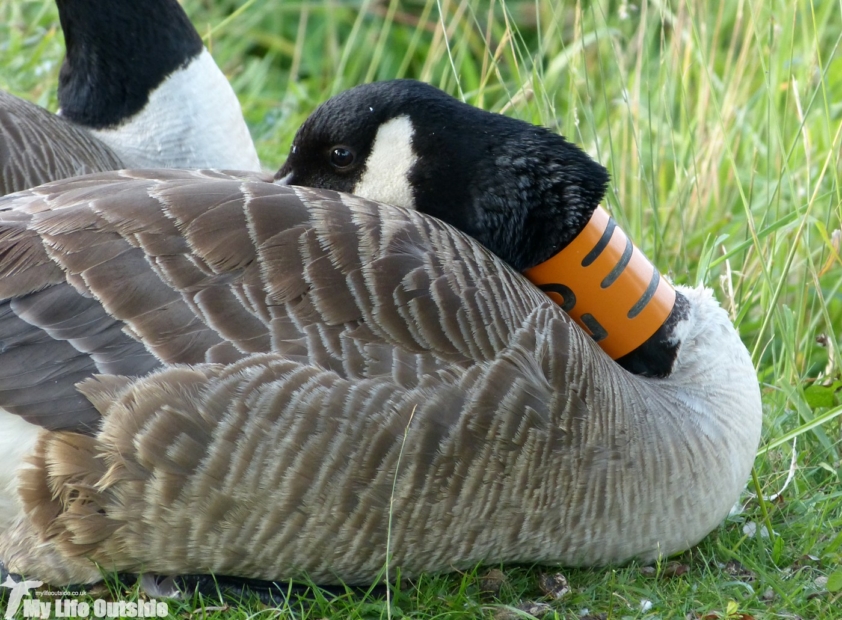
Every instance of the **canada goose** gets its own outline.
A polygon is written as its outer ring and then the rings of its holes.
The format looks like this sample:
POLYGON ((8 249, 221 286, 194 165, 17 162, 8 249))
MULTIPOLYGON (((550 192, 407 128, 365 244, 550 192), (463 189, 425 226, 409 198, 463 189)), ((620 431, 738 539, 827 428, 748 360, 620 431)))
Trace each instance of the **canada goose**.
POLYGON ((234 92, 205 47, 177 0, 56 0, 66 45, 66 57, 60 71, 58 93, 60 115, 53 115, 38 106, 0 91, 0 195, 70 176, 122 168, 196 168, 200 167, 260 170, 259 161, 234 92))
MULTIPOLYGON (((29 464, 7 458, 10 514, 0 536, 0 558, 8 570, 57 584, 96 582, 103 570, 171 575, 205 573, 271 580, 304 577, 319 583, 367 584, 378 578, 387 558, 407 576, 470 567, 481 561, 597 565, 671 554, 696 543, 724 519, 745 484, 759 438, 762 403, 752 363, 729 319, 707 290, 677 287, 678 312, 671 313, 669 369, 659 378, 630 374, 609 358, 551 299, 473 239, 418 210, 424 204, 409 183, 416 209, 388 206, 329 190, 265 183, 257 176, 164 170, 107 173, 55 182, 0 202, 0 381, 0 437, 15 437, 13 447, 29 464)), ((582 223, 598 205, 607 175, 576 148, 557 137, 561 160, 546 164, 565 180, 558 216, 582 223)), ((535 231, 514 230, 507 243, 546 246, 546 237, 570 232, 545 225, 535 231)), ((508 204, 541 222, 546 202, 508 204)), ((361 177, 377 178, 378 143, 376 139, 361 177)), ((382 161, 405 176, 410 169, 395 157, 382 161)), ((425 132, 422 119, 410 116, 415 137, 425 132)), ((278 173, 288 181, 297 175, 294 162, 278 173)), ((305 156, 308 142, 296 140, 293 155, 305 156)), ((410 107, 438 101, 419 95, 410 107)), ((384 117, 373 134, 393 125, 384 117)), ((380 97, 364 99, 378 111, 380 97)))

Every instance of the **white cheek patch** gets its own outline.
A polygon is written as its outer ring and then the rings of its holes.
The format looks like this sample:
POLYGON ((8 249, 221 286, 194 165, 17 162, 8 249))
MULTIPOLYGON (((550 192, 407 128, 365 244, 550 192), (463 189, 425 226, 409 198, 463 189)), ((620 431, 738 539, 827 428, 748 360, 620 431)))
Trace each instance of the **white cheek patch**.
POLYGON ((187 65, 173 72, 150 94, 146 107, 119 126, 90 132, 113 149, 127 168, 211 168, 261 171, 260 164, 237 98, 231 86, 207 50, 206 48, 187 65))
POLYGON ((366 162, 366 169, 352 192, 358 196, 396 206, 415 208, 414 196, 408 177, 411 168, 417 162, 417 157, 412 148, 413 126, 408 116, 400 116, 386 122, 379 128, 370 154, 366 162))
POLYGON ((293 175, 292 171, 286 175, 285 176, 280 178, 273 181, 274 184, 283 185, 285 186, 290 184, 290 180, 291 180, 293 176, 293 175))

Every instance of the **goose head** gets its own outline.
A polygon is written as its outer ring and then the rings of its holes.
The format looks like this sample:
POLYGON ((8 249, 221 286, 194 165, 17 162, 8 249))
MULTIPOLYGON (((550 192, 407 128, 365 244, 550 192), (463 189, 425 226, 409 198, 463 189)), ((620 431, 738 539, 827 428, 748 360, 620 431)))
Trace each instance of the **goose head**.
POLYGON ((229 83, 215 63, 177 0, 57 0, 61 24, 65 35, 66 55, 59 76, 58 96, 61 116, 86 128, 116 152, 125 167, 220 168, 259 170, 260 165, 237 99, 229 83))
POLYGON ((472 107, 427 84, 411 80, 394 80, 357 86, 327 101, 306 120, 296 135, 287 161, 275 177, 284 183, 332 189, 433 215, 472 236, 520 272, 557 253, 581 231, 604 195, 609 176, 605 168, 586 155, 580 148, 547 129, 472 107))
MULTIPOLYGON (((605 194, 609 176, 606 169, 565 138, 546 129, 470 106, 427 84, 412 80, 395 80, 357 86, 323 103, 304 123, 295 136, 288 159, 276 175, 277 183, 331 189, 433 215, 473 237, 519 272, 527 270, 560 253, 584 230, 605 194)), ((662 317, 637 343, 619 351, 615 358, 625 368, 639 375, 667 377, 673 370, 680 342, 674 333, 678 321, 686 315, 687 300, 680 294, 671 297, 662 317)), ((601 325, 591 331, 596 338, 601 325)), ((648 274, 658 277, 656 269, 648 274)))

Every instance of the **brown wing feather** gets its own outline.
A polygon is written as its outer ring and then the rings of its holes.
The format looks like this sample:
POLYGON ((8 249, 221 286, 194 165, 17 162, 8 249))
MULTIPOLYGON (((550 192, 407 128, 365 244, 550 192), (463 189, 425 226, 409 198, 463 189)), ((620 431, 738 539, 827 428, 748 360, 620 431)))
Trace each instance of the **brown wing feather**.
MULTIPOLYGON (((141 538, 160 568, 177 558, 227 574, 268 574, 300 553, 295 514, 317 514, 326 495, 341 499, 321 521, 325 529, 320 544, 363 550, 366 540, 378 542, 366 550, 365 573, 314 558, 299 565, 316 578, 373 576, 379 570, 394 472, 400 457, 413 464, 402 473, 410 487, 423 482, 427 466, 438 474, 404 499, 429 507, 409 513, 412 527, 428 519, 448 519, 448 506, 478 489, 464 482, 444 493, 442 485, 464 479, 477 464, 496 477, 509 466, 481 449, 490 433, 512 447, 527 441, 531 431, 520 424, 498 427, 491 412, 504 405, 544 429, 554 397, 538 365, 510 360, 531 356, 517 340, 556 313, 551 303, 476 244, 438 222, 408 211, 387 209, 350 197, 238 180, 210 180, 172 172, 160 181, 111 179, 55 211, 39 213, 33 224, 52 261, 70 276, 80 276, 88 293, 164 364, 202 361, 212 345, 225 341, 237 347, 244 359, 230 366, 175 367, 133 382, 111 408, 101 435, 109 467, 96 492, 90 490, 91 508, 67 509, 51 527, 71 555, 84 552, 110 566, 119 564, 117 549, 131 548, 141 538), (268 522, 251 514, 250 498, 264 486, 277 495, 268 522), (368 457, 353 462, 333 450, 340 435, 343 442, 371 442, 368 457), (495 319, 495 297, 508 288, 522 293, 508 303, 504 319, 495 319), (124 519, 116 505, 125 502, 135 524, 95 526, 97 519, 124 519), (326 533, 344 521, 355 535, 338 541, 326 533), (163 521, 174 538, 149 540, 163 521), (494 403, 487 415, 467 416, 471 407, 494 403), (401 456, 401 437, 410 425, 413 437, 401 456), (200 520, 185 519, 181 508, 190 505, 200 520), (217 560, 203 553, 222 546, 227 551, 217 560), (104 517, 91 506, 107 503, 110 517, 104 517), (253 557, 255 539, 266 545, 258 558, 253 557), (194 337, 189 347, 180 346, 186 332, 194 337), (143 518, 137 518, 138 502, 144 502, 143 518), (476 454, 466 463, 461 454, 476 454)), ((108 396, 98 397, 97 384, 87 383, 84 392, 100 407, 114 402, 110 384, 103 384, 108 396)), ((449 550, 413 560, 446 569, 449 550)), ((480 560, 484 548, 477 533, 463 542, 473 547, 469 561, 480 560)), ((51 446, 68 450, 66 441, 51 446)))
POLYGON ((123 167, 118 157, 105 145, 85 131, 62 118, 54 115, 34 104, 0 91, 0 196, 33 187, 54 180, 101 171, 116 170, 123 167))

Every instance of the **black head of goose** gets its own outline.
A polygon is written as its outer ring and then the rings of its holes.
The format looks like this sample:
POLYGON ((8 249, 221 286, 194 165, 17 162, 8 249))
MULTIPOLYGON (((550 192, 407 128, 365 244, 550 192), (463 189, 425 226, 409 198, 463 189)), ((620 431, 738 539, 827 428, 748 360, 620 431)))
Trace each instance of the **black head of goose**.
POLYGON ((233 89, 211 57, 177 0, 56 0, 66 45, 66 56, 60 71, 58 92, 59 116, 7 93, 0 92, 0 195, 9 193, 50 181, 86 173, 124 168, 216 168, 260 170, 259 161, 233 89))
MULTIPOLYGON (((367 584, 380 577, 387 558, 406 575, 471 567, 481 561, 599 565, 668 555, 695 544, 722 521, 743 488, 760 437, 760 389, 749 357, 728 317, 707 290, 678 287, 684 308, 669 332, 676 350, 668 373, 661 379, 631 374, 615 363, 550 298, 474 240, 438 219, 412 209, 388 206, 332 190, 285 186, 247 177, 171 170, 110 173, 51 183, 0 203, 0 435, 7 460, 0 559, 9 570, 54 583, 96 582, 102 570, 172 575, 204 573, 272 580, 307 577, 318 583, 367 584)), ((579 227, 587 220, 604 187, 606 174, 572 147, 562 146, 572 206, 584 213, 558 213, 579 227)), ((405 193, 407 166, 395 155, 393 184, 405 193)), ((556 247, 517 264, 545 260, 556 247)), ((280 172, 297 180, 294 160, 280 172)), ((413 105, 439 105, 437 93, 413 105)), ((331 148, 341 165, 348 153, 331 148)), ((341 145, 357 148, 352 134, 341 145)))
POLYGON ((519 272, 523 271, 561 304, 624 367, 637 374, 662 377, 670 373, 679 345, 673 332, 686 310, 686 299, 669 286, 602 209, 598 209, 608 182, 608 172, 572 143, 546 129, 472 107, 427 84, 411 80, 395 80, 358 86, 323 103, 299 128, 287 161, 275 177, 279 183, 331 189, 433 215, 473 237, 519 272), (588 263, 574 261, 578 247, 565 250, 575 238, 581 247, 593 233, 598 239, 583 250, 601 249, 588 263), (592 290, 596 284, 611 282, 603 291, 592 290))

